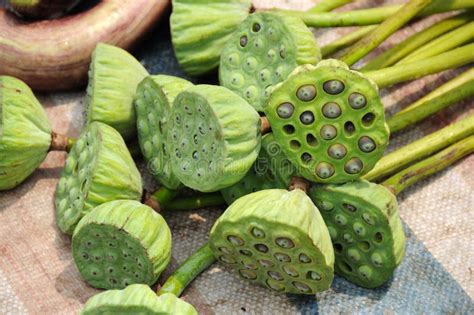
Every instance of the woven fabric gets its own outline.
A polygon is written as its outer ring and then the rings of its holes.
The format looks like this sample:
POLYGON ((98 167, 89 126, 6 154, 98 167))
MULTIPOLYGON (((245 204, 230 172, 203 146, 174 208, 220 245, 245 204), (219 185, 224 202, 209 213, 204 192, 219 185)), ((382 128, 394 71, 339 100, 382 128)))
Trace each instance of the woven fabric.
MULTIPOLYGON (((221 265, 215 264, 200 276, 185 292, 185 298, 203 314, 248 314, 383 313, 415 314, 474 313, 474 283, 472 273, 474 262, 473 221, 474 157, 471 156, 452 167, 413 186, 399 196, 401 215, 405 224, 407 243, 405 258, 391 281, 379 289, 371 290, 360 288, 336 276, 330 290, 314 297, 300 297, 274 294, 268 290, 251 285, 221 265)), ((74 265, 70 250, 70 240, 59 232, 54 221, 53 195, 66 155, 62 153, 50 153, 39 169, 19 187, 7 192, 0 192, 0 314, 73 314, 78 312, 89 297, 99 292, 84 283, 74 265)), ((160 281, 190 254, 206 241, 208 231, 223 209, 215 208, 189 212, 163 213, 173 231, 173 260, 160 281), (205 220, 195 220, 195 212, 205 220)), ((38 95, 47 112, 55 131, 77 137, 83 125, 84 91, 38 95)), ((162 73, 183 76, 175 60, 165 19, 135 53, 151 73, 162 73)), ((461 70, 446 72, 409 83, 382 90, 381 94, 388 113, 394 113, 454 76, 461 70)), ((395 135, 391 140, 389 152, 463 117, 474 110, 474 101, 470 99, 451 107, 418 125, 395 135)), ((440 19, 439 15, 413 24, 396 33, 370 56, 377 54, 409 35, 440 19)), ((317 30, 316 35, 322 45, 350 31, 350 27, 341 29, 317 30)), ((287 7, 302 9, 310 6, 310 1, 279 1, 287 7)), ((357 1, 355 7, 373 6, 401 1, 357 1)), ((216 78, 211 76, 199 82, 216 83, 216 78)), ((145 175, 148 188, 153 188, 153 180, 145 175)), ((277 1, 259 1, 263 6, 277 1)), ((147 170, 143 162, 140 167, 143 174, 147 170)))

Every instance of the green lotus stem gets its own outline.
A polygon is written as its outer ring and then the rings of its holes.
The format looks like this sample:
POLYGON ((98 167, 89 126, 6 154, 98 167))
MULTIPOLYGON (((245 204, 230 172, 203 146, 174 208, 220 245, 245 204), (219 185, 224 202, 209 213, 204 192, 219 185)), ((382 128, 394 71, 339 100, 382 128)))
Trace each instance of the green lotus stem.
POLYGON ((177 190, 172 190, 162 186, 156 191, 152 194, 151 198, 152 198, 156 201, 162 205, 166 204, 170 202, 177 196, 178 192, 177 190))
POLYGON ((470 21, 474 16, 472 12, 467 12, 441 21, 429 27, 424 30, 413 35, 381 54, 367 62, 364 66, 359 69, 362 71, 375 70, 391 66, 415 50, 439 36, 470 21))
POLYGON ((202 194, 198 196, 186 198, 181 198, 175 199, 171 201, 163 203, 163 207, 167 210, 188 210, 209 207, 224 205, 225 201, 220 193, 210 193, 208 194, 202 194))
MULTIPOLYGON (((404 5, 394 5, 368 9, 355 10, 344 12, 316 13, 288 10, 276 10, 278 11, 287 14, 299 17, 304 21, 307 26, 314 27, 328 27, 351 26, 361 26, 366 25, 379 24, 399 10, 404 5)), ((450 1, 442 0, 435 0, 415 16, 422 17, 438 13, 469 8, 474 8, 474 2, 471 0, 454 0, 450 1)))
POLYGON ((450 50, 456 47, 460 46, 473 40, 474 38, 474 22, 470 22, 430 42, 416 50, 398 62, 397 64, 405 64, 413 62, 434 56, 450 50))
POLYGON ((157 294, 160 295, 167 293, 171 293, 179 297, 184 290, 194 279, 196 277, 216 261, 208 243, 205 244, 185 260, 173 273, 165 282, 159 290, 157 294))
POLYGON ((363 179, 373 181, 377 181, 393 173, 414 162, 432 154, 464 138, 474 134, 474 114, 473 114, 455 123, 443 128, 388 154, 381 159, 370 172, 363 176, 363 179))
POLYGON ((322 0, 306 12, 318 13, 316 12, 328 12, 332 10, 337 8, 354 1, 355 0, 322 0))
POLYGON ((401 65, 397 65, 383 69, 363 72, 366 76, 373 80, 380 88, 386 87, 401 82, 416 79, 420 77, 439 72, 464 65, 474 61, 474 42, 473 44, 469 44, 442 54, 422 60, 401 65))
POLYGON ((431 0, 412 0, 383 22, 374 30, 361 39, 348 49, 339 59, 349 65, 349 66, 360 60, 392 34, 402 27, 424 8, 433 1, 431 0))
POLYGON ((391 190, 396 195, 408 187, 432 174, 437 172, 447 167, 462 158, 470 154, 474 151, 474 136, 470 136, 452 145, 432 156, 407 168, 386 180, 382 184, 391 190))
POLYGON ((442 85, 430 93, 421 98, 414 103, 387 119, 387 123, 391 133, 398 131, 408 126, 420 121, 429 116, 445 108, 449 105, 471 96, 474 95, 474 68, 471 68, 460 75, 442 85))
POLYGON ((326 57, 342 49, 347 47, 356 42, 367 34, 375 29, 378 25, 370 25, 368 26, 364 26, 355 31, 348 34, 326 45, 321 48, 322 57, 326 57))

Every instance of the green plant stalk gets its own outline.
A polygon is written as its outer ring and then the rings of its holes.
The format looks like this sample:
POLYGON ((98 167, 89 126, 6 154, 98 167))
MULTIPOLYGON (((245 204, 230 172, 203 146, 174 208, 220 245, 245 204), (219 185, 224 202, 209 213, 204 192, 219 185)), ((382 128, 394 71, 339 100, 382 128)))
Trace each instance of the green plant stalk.
POLYGON ((356 42, 367 34, 375 29, 378 25, 370 25, 368 26, 364 26, 355 31, 348 34, 326 45, 321 48, 322 57, 326 57, 342 49, 347 47, 356 42))
POLYGON ((430 134, 399 149, 393 152, 388 154, 381 159, 379 161, 371 171, 361 178, 371 181, 377 181, 393 173, 414 162, 432 154, 459 140, 474 134, 474 114, 473 114, 459 121, 430 134))
MULTIPOLYGON (((290 10, 275 10, 282 13, 296 16, 302 19, 305 24, 310 27, 329 27, 352 26, 361 26, 366 25, 379 24, 399 10, 404 5, 394 5, 368 9, 355 10, 344 12, 315 13, 290 10)), ((438 13, 470 8, 474 8, 474 2, 471 0, 453 0, 449 1, 443 0, 434 0, 432 3, 416 15, 416 17, 422 17, 438 13)))
POLYGON ((472 12, 467 12, 462 14, 461 14, 439 22, 409 37, 400 43, 394 46, 388 50, 367 62, 364 66, 359 69, 361 71, 376 70, 393 65, 400 60, 415 50, 439 36, 470 21, 474 16, 472 12))
POLYGON ((328 12, 332 10, 337 8, 354 1, 355 0, 322 0, 306 12, 318 13, 316 12, 328 12))
POLYGON ((162 186, 150 196, 152 198, 161 205, 167 204, 169 203, 177 196, 178 192, 177 190, 172 190, 167 188, 163 186, 162 186))
POLYGON ((179 297, 184 290, 194 279, 196 277, 215 262, 215 258, 207 242, 205 244, 185 260, 173 273, 165 282, 158 291, 158 295, 169 293, 173 294, 179 297))
POLYGON ((470 69, 459 75, 453 79, 447 82, 394 115, 386 120, 391 133, 396 132, 406 127, 406 126, 414 124, 456 102, 474 95, 474 68, 470 68, 470 69))
POLYGON ((350 66, 365 56, 391 35, 406 24, 408 22, 418 13, 429 4, 433 1, 431 0, 412 0, 383 22, 374 30, 361 39, 349 48, 339 59, 343 61, 350 66))
POLYGON ((470 154, 474 151, 474 136, 470 136, 448 147, 434 155, 407 168, 384 181, 382 184, 392 191, 396 196, 398 194, 415 183, 438 171, 442 170, 460 159, 470 154))
POLYGON ((462 45, 466 43, 471 42, 474 38, 474 22, 470 22, 430 42, 416 50, 404 58, 400 60, 397 64, 405 64, 413 62, 434 56, 450 50, 454 48, 462 45))
POLYGON ((165 210, 188 210, 209 207, 224 205, 225 201, 220 193, 209 193, 207 194, 202 194, 198 196, 194 197, 174 199, 171 201, 162 203, 165 210))
POLYGON ((474 43, 472 43, 439 55, 422 60, 402 65, 397 65, 379 70, 367 71, 363 71, 364 74, 371 79, 381 88, 385 87, 404 81, 412 80, 424 76, 464 65, 474 61, 474 43))

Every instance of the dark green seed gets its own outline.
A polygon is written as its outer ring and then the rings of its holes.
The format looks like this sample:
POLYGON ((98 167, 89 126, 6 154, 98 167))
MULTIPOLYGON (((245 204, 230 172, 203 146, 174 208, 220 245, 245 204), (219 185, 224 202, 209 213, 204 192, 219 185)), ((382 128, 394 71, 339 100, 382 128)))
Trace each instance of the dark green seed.
POLYGON ((254 246, 256 250, 263 253, 267 253, 269 249, 268 248, 266 245, 262 244, 257 244, 254 246))
POLYGON ((364 107, 367 103, 366 97, 363 95, 359 93, 352 93, 349 97, 349 103, 352 108, 356 109, 360 109, 364 107))
POLYGON ((358 268, 359 273, 364 279, 369 280, 370 280, 372 275, 372 271, 370 267, 368 266, 362 266, 358 268))
POLYGON ((336 118, 340 116, 341 114, 341 110, 340 106, 336 103, 332 102, 325 104, 322 109, 323 115, 328 118, 336 118))
POLYGON ((364 152, 369 153, 367 152, 371 152, 375 149, 376 145, 374 141, 369 137, 368 136, 364 136, 359 139, 358 144, 359 148, 364 152))
POLYGON ((350 174, 355 174, 360 173, 363 167, 363 165, 362 161, 358 158, 353 158, 346 162, 346 163, 344 167, 345 171, 350 174))
POLYGON ((344 126, 345 132, 350 135, 354 133, 355 131, 355 127, 353 123, 349 121, 344 124, 344 126))
POLYGON ((350 248, 349 250, 348 248, 347 254, 350 259, 356 262, 360 260, 360 254, 358 250, 354 248, 350 248))
POLYGON ((305 263, 310 263, 311 261, 311 260, 307 255, 302 253, 302 254, 299 255, 299 258, 300 262, 305 263))
POLYGON ((299 291, 304 292, 308 292, 312 289, 310 287, 303 283, 297 282, 296 281, 292 283, 299 291))
POLYGON ((243 238, 242 240, 241 238, 236 236, 231 235, 227 237, 227 240, 234 245, 240 246, 244 244, 243 238))
POLYGON ((264 231, 258 228, 254 227, 252 230, 253 237, 254 236, 258 238, 262 238, 266 236, 265 235, 264 231))
POLYGON ((249 257, 253 255, 251 251, 247 250, 243 249, 245 250, 240 250, 240 252, 242 255, 249 256, 249 257))
POLYGON ((354 206, 350 204, 344 203, 343 206, 345 209, 351 212, 353 212, 357 211, 357 208, 354 206))
POLYGON ((254 23, 252 27, 252 30, 255 32, 259 32, 261 28, 260 24, 258 23, 254 23))
POLYGON ((314 271, 309 271, 307 274, 307 278, 313 280, 317 281, 321 280, 321 275, 318 273, 314 271))
POLYGON ((300 87, 299 87, 296 93, 296 95, 299 100, 307 102, 313 100, 316 96, 316 89, 314 85, 304 85, 300 87))
POLYGON ((263 259, 257 261, 259 262, 261 266, 266 267, 270 267, 274 266, 273 262, 269 260, 263 259))
POLYGON ((336 95, 341 93, 344 89, 345 87, 344 83, 338 80, 329 80, 331 81, 327 81, 323 84, 323 88, 325 92, 332 95, 336 95))
POLYGON ((330 125, 324 125, 321 129, 320 133, 322 138, 326 140, 330 140, 335 138, 337 134, 337 130, 334 126, 330 125))
POLYGON ((282 103, 279 107, 278 106, 277 113, 280 118, 285 118, 283 119, 289 118, 291 117, 294 111, 294 107, 291 103, 287 102, 286 103, 282 103))
POLYGON ((245 47, 247 45, 248 39, 246 35, 242 35, 244 36, 240 37, 240 45, 241 47, 245 47))
POLYGON ((275 240, 275 241, 277 245, 283 248, 293 248, 295 246, 293 241, 291 239, 284 237, 280 237, 275 240))
POLYGON ((268 275, 273 279, 277 281, 283 281, 284 279, 278 272, 274 271, 268 271, 268 275))
POLYGON ((301 160, 306 163, 310 162, 312 158, 311 154, 310 154, 306 152, 301 155, 301 160))
POLYGON ((276 259, 280 262, 290 262, 291 260, 290 256, 287 255, 282 253, 275 253, 274 255, 276 259))
POLYGON ((328 149, 328 155, 333 158, 337 159, 341 159, 347 154, 347 150, 344 145, 340 144, 333 144, 335 145, 331 145, 328 149))
POLYGON ((303 124, 308 125, 314 122, 314 116, 312 112, 310 111, 304 111, 300 116, 300 120, 303 124))
POLYGON ((322 162, 318 164, 316 168, 316 174, 321 178, 325 179, 331 177, 334 173, 334 168, 331 164, 324 162, 322 162))
POLYGON ((299 274, 296 269, 290 266, 284 266, 283 269, 285 272, 287 274, 292 277, 298 277, 299 275, 299 274))
POLYGON ((375 115, 372 113, 368 113, 363 116, 362 121, 364 125, 367 125, 371 124, 374 120, 375 119, 375 115))

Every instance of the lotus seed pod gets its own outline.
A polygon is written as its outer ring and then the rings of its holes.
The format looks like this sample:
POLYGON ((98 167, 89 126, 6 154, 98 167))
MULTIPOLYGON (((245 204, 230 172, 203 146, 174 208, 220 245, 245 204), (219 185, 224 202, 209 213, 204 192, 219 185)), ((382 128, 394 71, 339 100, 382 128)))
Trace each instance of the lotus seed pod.
POLYGON ((117 200, 105 203, 95 208, 81 219, 74 231, 72 239, 72 251, 75 264, 84 280, 93 287, 108 289, 124 288, 129 285, 136 283, 152 285, 156 282, 159 276, 169 263, 171 256, 171 232, 163 217, 151 208, 137 201, 127 200, 117 200))
POLYGON ((215 0, 211 1, 195 0, 172 0, 173 10, 170 19, 170 24, 172 41, 177 59, 183 70, 190 75, 201 75, 209 72, 217 68, 219 64, 219 59, 225 44, 229 39, 234 31, 238 26, 248 15, 252 4, 250 0, 215 0))
POLYGON ((378 287, 387 281, 392 275, 394 270, 400 263, 404 254, 405 237, 398 211, 398 206, 395 196, 383 186, 365 181, 360 180, 340 185, 316 185, 312 187, 309 194, 311 198, 319 208, 330 233, 335 253, 335 272, 357 285, 369 288, 378 287))
POLYGON ((207 192, 216 191, 234 184, 243 178, 257 158, 261 143, 260 118, 257 112, 243 99, 224 87, 207 85, 197 85, 189 88, 177 96, 171 111, 167 139, 171 160, 172 170, 183 184, 198 191, 207 192))
POLYGON ((275 188, 286 189, 289 185, 291 178, 296 174, 296 170, 293 165, 282 152, 279 144, 274 139, 273 134, 270 133, 263 135, 261 148, 259 155, 253 166, 241 180, 235 184, 220 191, 228 206, 237 199, 250 193, 266 189, 271 189, 275 188))
POLYGON ((133 284, 122 290, 108 290, 98 294, 89 299, 81 312, 81 315, 114 314, 151 314, 174 315, 199 315, 194 307, 172 294, 168 293, 158 296, 149 286, 141 284, 133 284))
POLYGON ((350 70, 344 63, 334 60, 324 60, 315 67, 310 65, 299 66, 287 79, 274 88, 265 111, 273 132, 283 151, 297 168, 300 174, 310 181, 324 183, 342 183, 357 179, 371 170, 383 154, 389 140, 389 131, 385 119, 383 105, 378 94, 378 88, 374 83, 357 72, 350 70))
POLYGON ((119 199, 141 200, 143 188, 140 174, 120 134, 113 128, 102 123, 95 122, 86 127, 79 138, 70 151, 56 189, 55 199, 56 221, 60 230, 70 235, 81 218, 97 206, 108 201, 119 199))
MULTIPOLYGON (((306 64, 315 64, 322 58, 313 34, 300 19, 276 13, 263 12, 251 14, 243 21, 223 48, 219 68, 219 76, 221 85, 230 89, 244 98, 258 111, 263 111, 273 86, 286 79, 291 72, 299 65, 306 64)), ((303 87, 297 92, 303 98, 315 97, 315 89, 309 84, 307 87, 303 87)))
POLYGON ((270 189, 249 194, 238 199, 228 208, 216 222, 211 231, 209 241, 211 249, 218 260, 231 267, 244 278, 280 293, 313 294, 329 289, 333 276, 334 254, 328 231, 318 210, 307 195, 302 191, 298 189, 290 191, 279 189, 270 189))
POLYGON ((102 43, 98 43, 93 53, 89 71, 89 83, 87 88, 86 105, 86 116, 87 124, 96 121, 105 123, 115 128, 122 135, 125 140, 131 139, 136 133, 136 116, 133 102, 137 86, 148 74, 147 70, 130 54, 126 51, 117 47, 102 43))
POLYGON ((179 93, 192 85, 189 81, 176 77, 164 75, 156 75, 145 78, 138 86, 135 98, 135 106, 137 117, 137 132, 140 146, 142 153, 148 164, 148 168, 152 175, 163 185, 170 189, 176 189, 180 187, 181 183, 171 170, 170 160, 171 160, 169 152, 166 147, 165 135, 165 131, 171 107, 175 98, 179 93))
POLYGON ((0 190, 5 190, 14 188, 26 179, 44 160, 51 144, 51 130, 46 113, 41 105, 37 100, 29 87, 23 82, 15 78, 7 76, 0 76, 0 190))
POLYGON ((20 16, 29 18, 40 19, 48 19, 57 18, 68 12, 80 2, 80 0, 8 0, 8 6, 12 11, 20 16))

